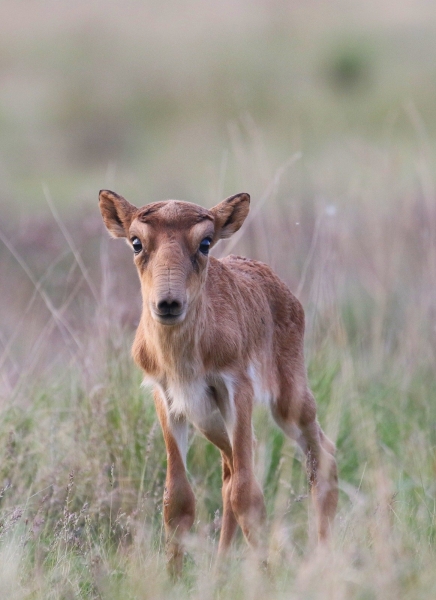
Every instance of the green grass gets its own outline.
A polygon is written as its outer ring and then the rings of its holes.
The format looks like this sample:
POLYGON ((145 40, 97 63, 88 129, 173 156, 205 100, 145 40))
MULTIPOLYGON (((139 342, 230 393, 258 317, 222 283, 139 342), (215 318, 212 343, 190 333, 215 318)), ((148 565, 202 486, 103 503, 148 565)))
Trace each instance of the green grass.
MULTIPOLYGON (((364 322, 360 313, 350 319, 349 310, 336 305, 338 325, 326 329, 321 316, 309 328, 310 347, 309 378, 318 402, 321 423, 337 442, 340 477, 340 502, 331 555, 313 556, 313 524, 304 470, 299 454, 274 426, 263 409, 256 411, 254 420, 257 435, 256 470, 264 488, 270 527, 269 541, 272 581, 264 577, 251 562, 242 539, 237 539, 226 579, 216 579, 213 568, 219 532, 220 498, 220 464, 218 451, 197 435, 191 438, 188 459, 190 478, 197 497, 197 516, 192 537, 188 539, 185 575, 175 587, 166 576, 161 516, 165 466, 164 445, 149 395, 140 388, 140 375, 133 366, 128 349, 131 333, 105 321, 110 309, 89 310, 89 325, 80 335, 83 353, 76 353, 66 369, 55 366, 23 382, 2 406, 0 429, 1 479, 4 483, 1 495, 0 545, 4 567, 0 575, 0 589, 10 598, 88 598, 229 597, 251 597, 340 598, 407 598, 432 597, 436 584, 433 572, 435 524, 434 486, 435 444, 435 385, 429 357, 401 371, 397 368, 405 348, 398 346, 378 363, 373 363, 371 334, 362 345, 357 332, 365 321, 370 330, 378 316, 370 304, 364 322)), ((389 338, 391 324, 388 318, 381 339, 389 338)))
POLYGON ((0 538, 3 568, 0 585, 7 598, 120 598, 193 597, 217 593, 219 597, 259 597, 268 589, 278 597, 321 597, 384 598, 391 593, 403 598, 431 597, 436 584, 433 574, 435 522, 434 497, 434 410, 431 390, 435 388, 432 375, 419 373, 404 389, 389 376, 374 382, 356 374, 352 378, 357 389, 345 399, 346 387, 337 364, 323 369, 314 358, 310 365, 312 385, 317 396, 322 421, 326 422, 340 404, 337 438, 341 496, 331 556, 311 558, 312 544, 306 531, 311 522, 304 471, 298 454, 260 411, 255 418, 258 439, 257 470, 264 487, 271 531, 269 540, 273 582, 264 578, 246 556, 243 540, 237 541, 226 582, 214 584, 213 564, 219 530, 220 480, 218 452, 199 437, 192 438, 188 458, 190 477, 198 500, 198 516, 188 548, 186 571, 182 582, 173 588, 166 577, 161 522, 161 501, 165 471, 164 447, 149 397, 139 391, 139 379, 126 352, 107 358, 108 369, 92 382, 94 390, 86 391, 80 375, 72 368, 56 383, 27 391, 26 410, 17 396, 12 407, 2 410, 0 450, 2 480, 0 538))

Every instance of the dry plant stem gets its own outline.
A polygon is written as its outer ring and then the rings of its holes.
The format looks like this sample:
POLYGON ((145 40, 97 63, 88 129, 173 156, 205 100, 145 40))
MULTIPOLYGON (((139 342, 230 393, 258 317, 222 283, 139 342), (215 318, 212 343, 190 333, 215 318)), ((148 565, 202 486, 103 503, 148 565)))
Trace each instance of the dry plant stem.
POLYGON ((70 248, 71 251, 93 296, 95 301, 99 302, 97 291, 93 282, 90 277, 83 261, 65 225, 60 217, 51 197, 51 195, 47 186, 43 184, 43 189, 46 200, 52 214, 70 248))
POLYGON ((3 234, 0 230, 0 239, 24 271, 34 287, 46 305, 47 308, 50 312, 60 332, 65 338, 68 344, 68 339, 64 332, 67 332, 79 350, 82 350, 81 345, 75 333, 62 316, 61 312, 55 308, 51 300, 47 294, 42 288, 40 283, 34 277, 26 263, 17 251, 3 234))
POLYGON ((208 256, 209 250, 221 239, 228 238, 239 230, 248 215, 250 198, 244 193, 230 197, 210 210, 185 202, 175 201, 157 202, 138 209, 112 191, 101 191, 100 206, 104 222, 113 237, 126 238, 132 245, 142 289, 143 310, 132 351, 135 360, 154 387, 154 396, 167 450, 167 473, 164 497, 164 515, 169 571, 174 576, 181 575, 183 563, 183 538, 194 522, 195 500, 186 472, 188 420, 221 451, 223 466, 223 518, 219 549, 220 559, 228 551, 238 524, 257 560, 264 564, 267 558, 265 529, 266 511, 262 491, 254 475, 252 417, 254 400, 268 404, 274 418, 287 436, 299 443, 307 458, 307 468, 317 520, 319 542, 327 542, 337 506, 337 475, 333 444, 322 431, 316 419, 316 404, 308 385, 303 351, 305 322, 303 308, 287 287, 265 264, 233 256, 218 260, 208 256))

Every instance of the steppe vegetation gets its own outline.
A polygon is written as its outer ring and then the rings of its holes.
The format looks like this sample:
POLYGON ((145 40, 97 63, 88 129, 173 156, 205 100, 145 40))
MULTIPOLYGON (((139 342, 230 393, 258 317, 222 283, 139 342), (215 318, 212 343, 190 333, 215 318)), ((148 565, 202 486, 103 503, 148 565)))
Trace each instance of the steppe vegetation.
POLYGON ((278 2, 168 3, 152 2, 6 2, 0 7, 0 205, 0 598, 11 600, 205 598, 418 599, 435 597, 436 469, 436 100, 436 9, 428 2, 278 2), (187 465, 197 499, 197 521, 189 542, 184 579, 173 586, 166 576, 161 515, 165 465, 164 445, 151 400, 128 353, 140 309, 139 287, 129 248, 110 240, 103 230, 96 200, 99 188, 114 188, 136 204, 174 196, 210 206, 230 194, 245 190, 252 195, 252 212, 241 234, 216 248, 219 254, 239 253, 268 262, 300 297, 307 311, 307 363, 323 429, 336 442, 340 481, 340 501, 332 551, 328 556, 315 554, 305 473, 299 452, 287 442, 259 407, 254 419, 257 438, 256 469, 266 497, 270 527, 271 580, 252 564, 241 539, 237 542, 225 577, 216 580, 213 567, 220 522, 220 462, 217 450, 192 432, 187 465))

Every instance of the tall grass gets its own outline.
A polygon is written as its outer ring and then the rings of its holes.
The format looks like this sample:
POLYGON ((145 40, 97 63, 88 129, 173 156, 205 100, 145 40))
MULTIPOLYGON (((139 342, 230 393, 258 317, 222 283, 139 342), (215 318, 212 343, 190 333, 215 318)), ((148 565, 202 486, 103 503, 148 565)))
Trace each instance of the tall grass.
MULTIPOLYGON (((253 200, 253 216, 234 247, 221 248, 268 260, 304 301, 307 315, 307 363, 323 426, 337 444, 340 479, 340 501, 331 553, 321 555, 315 551, 312 514, 301 456, 260 409, 254 414, 257 439, 256 472, 264 488, 268 511, 271 575, 269 579, 252 564, 242 539, 236 542, 225 578, 215 578, 214 564, 220 524, 220 462, 217 450, 192 432, 187 465, 197 500, 197 519, 188 543, 184 579, 173 587, 166 576, 161 516, 166 454, 150 397, 140 386, 141 379, 128 353, 140 307, 139 288, 128 248, 107 240, 101 226, 88 231, 95 214, 63 222, 57 245, 36 256, 26 253, 26 227, 17 236, 4 236, 10 251, 2 254, 3 264, 20 260, 24 280, 15 269, 15 282, 28 292, 24 312, 10 307, 12 345, 4 344, 0 439, 1 464, 0 589, 7 598, 111 598, 208 597, 383 598, 420 598, 434 595, 435 484, 434 480, 436 431, 434 361, 435 357, 434 312, 435 209, 417 186, 400 197, 391 191, 392 170, 381 188, 378 171, 358 190, 351 206, 338 196, 308 199, 289 187, 290 171, 297 178, 298 156, 266 183, 264 194, 253 200), (386 202, 382 205, 369 196, 373 186, 386 202), (76 247, 81 247, 82 260, 78 266, 76 247)), ((54 220, 44 226, 55 240, 59 224, 54 220)), ((243 155, 244 149, 235 147, 234 155, 243 155)))

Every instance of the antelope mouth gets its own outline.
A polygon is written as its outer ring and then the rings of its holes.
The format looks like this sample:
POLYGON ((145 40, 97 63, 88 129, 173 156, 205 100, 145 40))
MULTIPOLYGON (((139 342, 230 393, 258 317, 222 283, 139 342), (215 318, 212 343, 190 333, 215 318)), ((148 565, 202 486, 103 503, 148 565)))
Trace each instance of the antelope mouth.
POLYGON ((166 325, 174 325, 179 323, 183 321, 184 317, 184 314, 176 315, 171 314, 163 315, 157 314, 157 313, 153 311, 152 315, 153 315, 154 319, 161 324, 166 325))
POLYGON ((151 305, 151 312, 154 319, 158 322, 165 325, 174 325, 181 322, 184 318, 186 313, 185 308, 182 304, 176 301, 170 302, 163 301, 156 306, 151 305))

